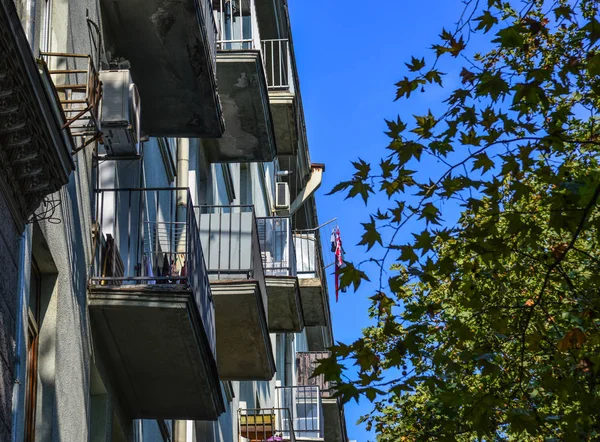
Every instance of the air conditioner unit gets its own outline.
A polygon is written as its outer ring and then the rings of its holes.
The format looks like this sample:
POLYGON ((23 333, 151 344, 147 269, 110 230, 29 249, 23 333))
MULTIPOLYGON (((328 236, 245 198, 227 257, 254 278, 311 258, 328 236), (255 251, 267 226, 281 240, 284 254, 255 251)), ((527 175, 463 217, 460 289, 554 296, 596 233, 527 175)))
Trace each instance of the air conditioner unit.
POLYGON ((290 208, 290 196, 289 187, 288 183, 281 182, 276 183, 275 206, 275 210, 286 210, 290 208))
POLYGON ((103 134, 103 143, 100 148, 104 150, 106 155, 113 158, 139 156, 140 132, 140 100, 137 88, 133 82, 129 70, 106 70, 100 71, 99 76, 103 86, 103 94, 100 109, 100 121, 103 134))

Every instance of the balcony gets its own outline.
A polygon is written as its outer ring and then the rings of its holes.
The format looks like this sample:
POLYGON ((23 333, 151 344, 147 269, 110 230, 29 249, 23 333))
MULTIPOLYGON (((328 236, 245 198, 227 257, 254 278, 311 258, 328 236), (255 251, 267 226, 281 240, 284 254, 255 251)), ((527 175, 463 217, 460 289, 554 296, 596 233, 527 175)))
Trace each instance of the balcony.
POLYGON ((346 425, 343 405, 340 402, 338 398, 334 397, 335 390, 333 385, 326 381, 323 375, 312 377, 314 369, 320 360, 331 356, 330 352, 299 352, 296 354, 297 362, 297 384, 302 385, 311 386, 319 389, 321 396, 323 415, 323 430, 324 440, 328 442, 347 442, 346 425))
POLYGON ((0 190, 4 194, 10 211, 20 231, 47 196, 55 192, 68 182, 70 173, 75 169, 70 154, 74 147, 68 129, 64 126, 65 118, 60 106, 56 91, 43 64, 36 64, 13 2, 3 0, 0 5, 0 190))
POLYGON ((187 189, 114 189, 97 191, 94 254, 88 300, 93 335, 96 347, 108 362, 109 372, 116 381, 122 402, 133 418, 163 419, 215 420, 225 409, 217 370, 215 316, 213 301, 195 217, 187 189))
POLYGON ((269 99, 255 9, 254 0, 213 0, 218 31, 217 75, 220 95, 223 106, 226 130, 221 139, 208 141, 210 160, 214 162, 271 162, 276 155, 275 138, 269 103, 269 99))
POLYGON ((215 307, 217 338, 217 360, 220 378, 224 380, 271 380, 275 372, 275 363, 267 324, 268 312, 267 290, 262 263, 257 223, 252 206, 203 206, 194 208, 198 216, 200 237, 205 256, 215 307))
POLYGON ((251 442, 270 442, 274 441, 291 442, 296 442, 296 439, 291 416, 290 410, 285 408, 271 408, 267 409, 242 409, 238 410, 238 420, 240 441, 251 442))
POLYGON ((278 155, 295 155, 298 144, 298 137, 296 116, 298 111, 297 107, 294 78, 293 74, 290 41, 286 39, 262 40, 262 50, 265 61, 269 99, 273 118, 273 122, 278 155))
POLYGON ((300 289, 301 302, 304 313, 304 321, 307 326, 325 326, 328 324, 329 312, 328 299, 326 299, 326 292, 323 287, 326 282, 323 267, 322 253, 320 243, 320 232, 312 230, 294 232, 294 243, 296 252, 297 272, 300 289))
POLYGON ((322 401, 320 388, 316 386, 293 386, 291 387, 276 387, 278 404, 282 408, 290 410, 289 420, 283 420, 283 434, 284 438, 289 436, 291 432, 295 432, 295 437, 297 441, 324 441, 323 414, 322 401))
POLYGON ((147 135, 161 137, 220 137, 225 129, 216 83, 216 26, 212 12, 212 0, 183 0, 175 1, 151 0, 101 0, 105 39, 107 48, 114 48, 113 58, 121 57, 130 62, 133 79, 138 88, 143 106, 142 117, 142 126, 147 135))
POLYGON ((268 299, 268 326, 270 332, 298 332, 305 328, 298 281, 296 274, 295 254, 291 226, 291 219, 287 217, 270 217, 268 218, 257 218, 257 222, 263 266, 265 275, 268 299))

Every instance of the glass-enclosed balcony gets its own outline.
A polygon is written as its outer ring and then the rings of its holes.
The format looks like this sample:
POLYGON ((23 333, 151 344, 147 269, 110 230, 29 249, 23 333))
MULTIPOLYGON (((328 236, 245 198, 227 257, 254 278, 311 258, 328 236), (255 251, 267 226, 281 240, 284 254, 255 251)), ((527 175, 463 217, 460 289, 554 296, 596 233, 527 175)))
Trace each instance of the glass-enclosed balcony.
POLYGON ((296 276, 296 260, 290 217, 267 217, 265 218, 257 218, 257 222, 263 266, 265 274, 268 298, 268 324, 270 332, 300 332, 304 327, 304 322, 298 280, 296 276))
POLYGON ((269 97, 254 0, 215 0, 213 3, 215 19, 218 31, 217 48, 217 73, 220 97, 222 102, 226 128, 222 138, 208 142, 211 147, 209 157, 212 162, 265 162, 272 161, 276 154, 275 139, 269 104, 269 97))
POLYGON ((195 208, 199 223, 200 239, 203 247, 216 310, 217 347, 219 374, 223 380, 271 380, 276 370, 267 323, 268 309, 267 287, 262 262, 257 220, 254 214, 253 206, 201 206, 195 208))
POLYGON ((215 420, 224 410, 216 361, 216 347, 215 310, 196 221, 188 189, 161 188, 157 189, 105 189, 97 191, 94 237, 94 258, 91 271, 88 302, 94 339, 117 382, 122 402, 133 418, 215 420))
POLYGON ((316 386, 292 386, 290 387, 277 387, 277 398, 279 407, 290 409, 289 420, 284 420, 283 425, 283 436, 288 436, 293 430, 297 441, 307 440, 316 441, 323 441, 324 434, 322 401, 320 388, 316 386))
POLYGON ((293 426, 293 422, 290 410, 286 408, 258 408, 254 409, 238 409, 238 430, 240 441, 253 442, 271 442, 275 441, 288 442, 296 442, 296 438, 293 426))

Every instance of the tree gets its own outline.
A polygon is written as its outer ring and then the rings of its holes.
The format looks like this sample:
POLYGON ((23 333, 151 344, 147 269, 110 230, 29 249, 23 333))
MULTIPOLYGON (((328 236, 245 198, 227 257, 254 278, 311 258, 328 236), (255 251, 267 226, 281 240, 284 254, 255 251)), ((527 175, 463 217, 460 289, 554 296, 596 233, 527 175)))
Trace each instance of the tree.
POLYGON ((600 188, 598 111, 600 86, 600 26, 596 0, 521 1, 465 0, 463 14, 453 31, 443 30, 429 57, 413 57, 407 64, 408 75, 397 83, 397 100, 418 100, 419 91, 442 86, 448 76, 441 71, 444 63, 465 65, 457 76, 459 87, 448 91, 444 111, 415 116, 413 122, 387 121, 390 142, 379 166, 357 159, 354 176, 331 191, 369 202, 373 195, 385 194, 390 203, 376 209, 363 225, 364 233, 361 243, 370 252, 378 271, 365 271, 363 265, 352 262, 340 270, 342 285, 358 288, 363 280, 379 281, 370 312, 374 322, 356 342, 332 346, 332 357, 316 370, 337 383, 339 396, 345 401, 364 395, 374 406, 361 420, 378 432, 378 441, 471 440, 598 440, 600 434, 600 188), (423 172, 432 160, 446 165, 436 177, 423 172), (356 365, 357 375, 351 378, 343 374, 348 362, 356 365), (413 240, 400 243, 401 233, 411 227, 413 240), (449 209, 459 206, 461 215, 454 217, 449 209), (473 54, 473 47, 485 49, 473 54))

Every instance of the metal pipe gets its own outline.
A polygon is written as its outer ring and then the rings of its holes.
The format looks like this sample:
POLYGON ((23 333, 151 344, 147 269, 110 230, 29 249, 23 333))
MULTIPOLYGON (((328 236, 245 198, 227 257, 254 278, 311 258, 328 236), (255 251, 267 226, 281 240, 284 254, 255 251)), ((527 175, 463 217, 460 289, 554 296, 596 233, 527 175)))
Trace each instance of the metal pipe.
MULTIPOLYGON (((177 190, 177 200, 176 221, 179 223, 185 223, 187 219, 188 201, 189 173, 189 152, 190 140, 187 138, 180 138, 178 142, 177 153, 177 186, 180 190, 177 190)), ((178 235, 177 246, 177 254, 186 254, 185 235, 182 234, 178 235)), ((183 263, 183 259, 177 262, 182 265, 183 263)))
POLYGON ((19 254, 18 285, 18 297, 16 321, 16 342, 14 366, 15 380, 14 380, 12 400, 12 427, 11 442, 18 442, 24 437, 18 429, 23 427, 20 425, 20 414, 24 408, 24 392, 26 380, 26 334, 25 321, 29 304, 30 262, 32 228, 32 224, 27 224, 20 240, 19 254))
POLYGON ((28 0, 25 10, 24 24, 23 25, 25 33, 31 48, 34 49, 35 29, 35 13, 37 0, 28 0))

